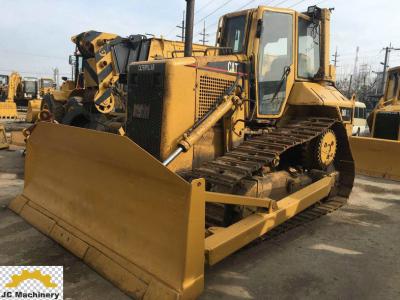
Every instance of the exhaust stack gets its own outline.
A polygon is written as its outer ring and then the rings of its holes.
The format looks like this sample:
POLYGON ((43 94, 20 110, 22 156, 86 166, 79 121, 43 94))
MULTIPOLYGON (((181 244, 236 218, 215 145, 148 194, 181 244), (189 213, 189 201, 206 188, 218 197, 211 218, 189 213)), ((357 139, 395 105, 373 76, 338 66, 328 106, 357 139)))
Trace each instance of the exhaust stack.
POLYGON ((184 57, 188 57, 192 56, 192 50, 193 36, 194 18, 194 14, 195 0, 186 0, 187 4, 186 11, 186 21, 185 36, 185 40, 184 57))

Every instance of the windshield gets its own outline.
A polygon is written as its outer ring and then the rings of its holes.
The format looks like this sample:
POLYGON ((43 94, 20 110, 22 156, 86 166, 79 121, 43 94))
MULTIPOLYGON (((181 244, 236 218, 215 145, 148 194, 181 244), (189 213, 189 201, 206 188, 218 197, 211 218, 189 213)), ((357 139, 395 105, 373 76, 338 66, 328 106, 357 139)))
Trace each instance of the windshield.
POLYGON ((0 84, 8 84, 8 76, 6 75, 0 75, 0 84))
POLYGON ((34 81, 25 81, 24 83, 25 93, 30 93, 34 94, 36 91, 36 82, 34 81))
POLYGON ((45 88, 49 88, 53 87, 53 81, 51 80, 42 80, 42 87, 45 88))
POLYGON ((396 97, 398 86, 399 88, 399 73, 390 73, 388 81, 387 94, 386 100, 390 100, 396 97))
POLYGON ((289 14, 266 11, 263 16, 262 31, 260 41, 258 72, 258 94, 259 98, 258 113, 264 115, 279 114, 280 111, 286 97, 286 73, 291 65, 293 58, 293 16, 289 14))
POLYGON ((320 25, 307 20, 303 18, 299 18, 298 30, 299 34, 298 41, 298 76, 304 78, 312 79, 318 73, 320 66, 320 25))
POLYGON ((233 53, 239 53, 243 52, 244 48, 245 35, 246 19, 246 15, 239 15, 241 16, 229 17, 225 19, 223 34, 220 47, 227 47, 231 48, 233 53))

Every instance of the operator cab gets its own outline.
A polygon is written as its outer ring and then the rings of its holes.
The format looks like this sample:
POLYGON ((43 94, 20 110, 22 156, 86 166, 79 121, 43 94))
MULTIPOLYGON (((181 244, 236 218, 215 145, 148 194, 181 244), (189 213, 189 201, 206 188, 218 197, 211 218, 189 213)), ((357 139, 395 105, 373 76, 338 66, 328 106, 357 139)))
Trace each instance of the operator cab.
POLYGON ((220 54, 234 54, 246 56, 250 62, 251 73, 257 74, 251 79, 250 94, 256 99, 257 107, 255 114, 258 119, 266 118, 273 119, 281 117, 291 90, 295 82, 316 82, 325 81, 333 86, 334 79, 330 72, 332 68, 326 60, 324 50, 328 45, 329 38, 323 39, 323 31, 329 22, 324 19, 329 18, 329 10, 323 10, 315 6, 309 7, 306 13, 298 13, 289 9, 279 9, 261 6, 254 10, 248 10, 226 15, 221 18, 217 36, 217 45, 220 49, 220 54))
POLYGON ((37 97, 38 89, 38 82, 37 78, 33 77, 24 77, 23 80, 23 89, 24 99, 33 99, 37 97))

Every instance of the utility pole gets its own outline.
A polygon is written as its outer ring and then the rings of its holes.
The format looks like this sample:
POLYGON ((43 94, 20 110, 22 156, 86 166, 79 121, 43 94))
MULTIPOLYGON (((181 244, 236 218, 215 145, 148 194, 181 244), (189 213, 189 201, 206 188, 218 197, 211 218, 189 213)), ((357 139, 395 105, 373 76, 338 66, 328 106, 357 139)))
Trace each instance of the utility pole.
POLYGON ((203 46, 204 45, 210 41, 206 40, 206 36, 209 36, 209 34, 206 34, 206 31, 205 20, 203 26, 203 31, 200 33, 199 34, 203 37, 198 41, 202 42, 203 46))
POLYGON ((185 40, 185 15, 186 15, 185 11, 183 11, 183 15, 180 27, 179 25, 175 27, 182 29, 181 30, 181 35, 177 35, 178 38, 181 38, 182 42, 186 41, 185 40))
POLYGON ((57 67, 53 69, 53 79, 57 89, 59 86, 59 70, 57 67))
POLYGON ((337 47, 336 46, 335 54, 331 56, 333 56, 335 58, 331 61, 334 63, 335 69, 337 66, 338 58, 339 56, 337 51, 337 47))
POLYGON ((357 88, 358 83, 358 79, 357 75, 358 67, 359 49, 359 46, 357 46, 356 51, 356 53, 354 65, 353 74, 352 78, 354 83, 356 83, 356 88, 354 90, 356 91, 358 87, 357 88))
POLYGON ((348 89, 348 93, 347 94, 348 98, 351 98, 352 97, 351 93, 351 89, 353 76, 352 74, 350 77, 348 89))
POLYGON ((393 51, 397 51, 400 50, 400 48, 394 48, 390 43, 389 47, 386 47, 382 49, 385 50, 385 58, 383 63, 381 62, 382 66, 383 64, 383 69, 382 80, 380 90, 381 94, 384 94, 384 89, 387 79, 387 71, 389 67, 390 52, 393 50, 393 51))

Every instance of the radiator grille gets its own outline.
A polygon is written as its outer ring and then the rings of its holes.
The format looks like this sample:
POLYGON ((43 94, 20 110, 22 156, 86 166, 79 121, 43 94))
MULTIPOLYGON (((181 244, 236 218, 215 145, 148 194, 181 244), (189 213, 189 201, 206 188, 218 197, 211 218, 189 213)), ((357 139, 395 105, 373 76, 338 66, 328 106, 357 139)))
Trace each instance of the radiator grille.
POLYGON ((128 92, 127 115, 126 131, 128 137, 141 147, 158 159, 160 159, 161 132, 163 121, 162 117, 164 106, 164 89, 165 67, 165 63, 157 63, 147 70, 145 69, 139 69, 141 65, 134 64, 129 67, 128 82, 128 92))
POLYGON ((217 103, 221 96, 223 96, 228 88, 234 83, 234 81, 217 78, 206 76, 202 75, 204 76, 200 76, 200 90, 199 103, 197 111, 197 115, 196 118, 199 119, 202 117, 217 103))
POLYGON ((399 135, 400 125, 400 112, 378 112, 376 116, 374 133, 373 137, 376 138, 393 140, 397 140, 399 135))

